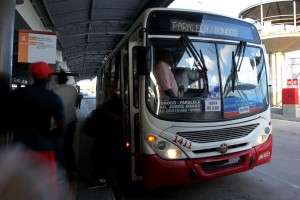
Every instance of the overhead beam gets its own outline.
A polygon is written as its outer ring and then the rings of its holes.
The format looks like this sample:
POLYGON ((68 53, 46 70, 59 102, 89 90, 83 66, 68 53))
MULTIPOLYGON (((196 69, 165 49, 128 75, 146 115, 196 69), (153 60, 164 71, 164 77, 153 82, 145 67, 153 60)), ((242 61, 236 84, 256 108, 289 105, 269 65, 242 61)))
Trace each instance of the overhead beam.
POLYGON ((132 24, 133 21, 131 20, 123 20, 109 19, 95 20, 89 19, 89 20, 77 22, 76 23, 72 23, 66 24, 62 26, 55 26, 54 29, 55 31, 59 31, 59 29, 67 29, 68 27, 72 28, 73 27, 78 27, 76 26, 84 24, 101 23, 109 24, 113 23, 117 23, 122 24, 120 23, 128 24, 132 24))
POLYGON ((98 42, 96 43, 90 43, 78 45, 75 45, 68 48, 62 50, 63 54, 64 55, 68 55, 76 53, 83 51, 90 51, 101 52, 105 51, 107 52, 111 52, 111 45, 115 43, 111 42, 98 42), (103 49, 103 47, 110 48, 108 49, 103 49))
POLYGON ((65 58, 69 57, 68 58, 68 60, 72 60, 74 58, 80 57, 84 55, 85 56, 87 56, 91 55, 89 56, 105 55, 109 52, 105 50, 102 51, 83 51, 70 54, 66 54, 62 56, 65 58))
POLYGON ((89 63, 85 62, 79 62, 81 63, 76 63, 68 65, 69 68, 75 68, 84 66, 88 68, 98 68, 101 66, 99 65, 101 64, 95 63, 87 62, 89 63))
POLYGON ((86 63, 92 63, 99 64, 100 67, 101 61, 99 62, 92 61, 86 60, 84 60, 82 61, 75 62, 71 63, 73 62, 69 63, 68 62, 68 66, 72 66, 86 63))
POLYGON ((59 38, 63 39, 62 38, 74 37, 78 36, 93 35, 124 35, 128 32, 124 31, 88 31, 81 33, 67 34, 61 35, 60 33, 59 38))

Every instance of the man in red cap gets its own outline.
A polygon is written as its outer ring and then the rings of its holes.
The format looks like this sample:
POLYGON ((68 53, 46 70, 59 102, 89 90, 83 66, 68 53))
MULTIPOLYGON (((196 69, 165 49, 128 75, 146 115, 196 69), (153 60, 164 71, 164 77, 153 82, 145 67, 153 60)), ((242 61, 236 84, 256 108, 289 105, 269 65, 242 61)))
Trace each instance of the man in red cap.
MULTIPOLYGON (((49 157, 49 164, 53 165, 54 153, 54 138, 56 135, 50 130, 51 120, 54 117, 58 131, 55 134, 64 134, 64 113, 62 99, 53 92, 46 89, 48 83, 51 75, 54 71, 46 62, 36 62, 30 66, 30 74, 34 80, 34 83, 23 88, 14 89, 11 94, 11 110, 12 128, 14 136, 13 139, 15 144, 21 144, 26 148, 26 152, 32 152, 36 155, 40 155, 39 161, 46 157, 49 157)), ((52 166, 53 172, 56 173, 56 167, 57 166, 52 166)), ((51 176, 56 177, 55 173, 51 176)), ((43 162, 47 162, 46 158, 43 162)))

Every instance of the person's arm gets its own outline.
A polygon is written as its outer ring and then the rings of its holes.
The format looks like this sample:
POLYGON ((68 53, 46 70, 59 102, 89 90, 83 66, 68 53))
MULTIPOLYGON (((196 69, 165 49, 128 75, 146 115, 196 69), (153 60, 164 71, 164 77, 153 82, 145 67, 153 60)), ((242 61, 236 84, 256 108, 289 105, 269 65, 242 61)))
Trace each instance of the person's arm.
POLYGON ((63 105, 63 103, 59 96, 56 97, 58 97, 56 103, 55 107, 55 111, 54 118, 56 122, 58 133, 56 134, 64 134, 66 130, 65 121, 65 115, 63 105))
POLYGON ((64 119, 59 118, 61 119, 56 119, 57 127, 58 130, 60 134, 64 134, 66 130, 65 129, 65 123, 64 119))

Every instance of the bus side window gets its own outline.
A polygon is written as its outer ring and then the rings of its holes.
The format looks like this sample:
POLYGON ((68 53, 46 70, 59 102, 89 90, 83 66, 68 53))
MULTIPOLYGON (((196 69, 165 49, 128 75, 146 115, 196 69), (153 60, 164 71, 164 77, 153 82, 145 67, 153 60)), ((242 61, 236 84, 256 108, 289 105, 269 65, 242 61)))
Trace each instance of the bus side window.
POLYGON ((133 102, 135 107, 138 108, 139 106, 139 82, 138 67, 138 52, 139 48, 134 46, 132 54, 133 56, 133 102))
POLYGON ((124 74, 124 100, 126 105, 130 104, 129 103, 129 69, 128 58, 128 54, 125 54, 123 57, 124 74))

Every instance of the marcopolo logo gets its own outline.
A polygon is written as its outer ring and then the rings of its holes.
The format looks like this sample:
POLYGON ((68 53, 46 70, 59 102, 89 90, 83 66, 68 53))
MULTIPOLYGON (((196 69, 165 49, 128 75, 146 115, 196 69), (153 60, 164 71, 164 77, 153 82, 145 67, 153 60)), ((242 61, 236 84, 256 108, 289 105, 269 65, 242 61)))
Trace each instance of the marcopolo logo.
POLYGON ((228 150, 228 145, 224 143, 223 144, 222 143, 218 149, 217 147, 217 150, 218 152, 223 154, 227 152, 228 150))

